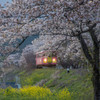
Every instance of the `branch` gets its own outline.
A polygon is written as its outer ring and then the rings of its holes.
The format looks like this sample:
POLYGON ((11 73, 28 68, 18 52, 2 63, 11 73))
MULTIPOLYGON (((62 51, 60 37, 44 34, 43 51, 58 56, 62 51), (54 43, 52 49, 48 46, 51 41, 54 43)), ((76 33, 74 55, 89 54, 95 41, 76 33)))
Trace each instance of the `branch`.
MULTIPOLYGON (((95 27, 96 27, 97 24, 95 23, 91 25, 91 27, 90 25, 88 29, 84 30, 81 29, 80 31, 78 30, 75 31, 79 34, 75 34, 75 33, 76 32, 72 31, 73 36, 79 36, 79 35, 84 33, 89 32, 95 27)), ((82 27, 81 26, 81 28, 82 28, 82 27)))
MULTIPOLYGON (((73 7, 67 7, 67 8, 64 8, 64 11, 69 12, 69 11, 73 11, 74 9, 77 9, 79 6, 87 4, 88 1, 84 1, 84 0, 81 1, 81 2, 79 2, 79 3, 77 2, 78 4, 77 6, 73 6, 73 7)), ((76 0, 77 1, 77 0, 76 0)))
POLYGON ((40 34, 34 34, 37 35, 45 35, 43 36, 47 35, 51 35, 49 36, 56 35, 60 35, 64 36, 75 37, 75 35, 70 35, 66 33, 66 34, 57 33, 47 34, 42 34, 38 33, 40 34))
POLYGON ((93 29, 92 28, 89 32, 93 42, 95 48, 99 49, 99 45, 97 37, 95 34, 95 30, 93 29))
POLYGON ((24 42, 29 36, 25 36, 27 37, 24 37, 22 41, 16 46, 16 49, 21 46, 24 42))
POLYGON ((85 55, 85 56, 91 64, 93 63, 93 59, 89 52, 87 45, 81 34, 77 36, 79 40, 83 51, 85 55))
POLYGON ((55 49, 58 50, 58 49, 66 40, 66 38, 59 43, 57 48, 55 49))

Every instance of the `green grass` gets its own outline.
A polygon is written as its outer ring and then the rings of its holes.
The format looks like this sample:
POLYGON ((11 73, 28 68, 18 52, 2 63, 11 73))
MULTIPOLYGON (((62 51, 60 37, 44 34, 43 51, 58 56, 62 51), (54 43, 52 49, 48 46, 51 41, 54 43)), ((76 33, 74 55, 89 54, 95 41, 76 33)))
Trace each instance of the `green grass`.
POLYGON ((73 100, 93 100, 93 88, 91 80, 92 75, 91 74, 91 73, 86 72, 88 71, 83 70, 83 73, 82 70, 72 70, 69 74, 65 72, 67 71, 66 70, 62 70, 61 74, 60 75, 61 77, 58 81, 57 79, 57 83, 59 84, 55 85, 54 89, 60 90, 61 89, 65 87, 67 87, 69 91, 69 92, 73 93, 71 92, 75 93, 73 95, 73 100), (62 84, 60 87, 59 83, 63 83, 62 84), (81 73, 79 72, 81 71, 81 73))
POLYGON ((74 93, 73 96, 73 98, 71 99, 76 100, 93 100, 93 88, 91 80, 92 75, 91 72, 89 72, 86 70, 79 69, 71 70, 69 74, 68 72, 67 74, 66 69, 63 69, 59 71, 61 72, 58 74, 59 78, 57 79, 53 79, 53 75, 51 78, 51 75, 57 71, 58 71, 60 70, 51 69, 38 69, 34 71, 32 71, 34 72, 29 75, 27 74, 23 74, 26 76, 21 76, 22 79, 21 84, 22 82, 22 86, 27 85, 33 85, 42 80, 42 79, 46 79, 48 80, 44 85, 51 89, 53 91, 58 91, 66 87, 68 88, 69 92, 74 93))
POLYGON ((34 71, 30 73, 28 72, 24 72, 26 71, 19 73, 21 81, 21 85, 23 86, 30 85, 30 86, 34 85, 38 82, 44 79, 49 79, 52 74, 53 73, 57 70, 55 69, 38 69, 36 70, 32 70, 34 71))
MULTIPOLYGON (((37 99, 33 97, 20 97, 22 96, 17 97, 13 97, 13 98, 10 96, 0 96, 0 100, 47 100, 49 99, 44 98, 46 99, 42 98, 37 99)), ((57 100, 54 96, 53 96, 51 97, 50 98, 49 100, 57 100)))
MULTIPOLYGON (((51 89, 52 92, 56 92, 61 90, 65 88, 68 88, 68 90, 71 94, 71 100, 93 100, 93 88, 91 80, 92 75, 90 71, 89 73, 86 69, 75 69, 70 71, 70 73, 68 73, 67 74, 66 69, 57 70, 59 69, 47 68, 49 69, 38 69, 29 71, 25 71, 25 70, 20 72, 19 74, 21 81, 22 88, 24 86, 33 86, 35 85, 42 80, 47 80, 44 84, 43 86, 45 86, 51 89)), ((35 97, 34 99, 31 97, 20 97, 20 99, 16 98, 13 98, 13 99, 14 100, 35 100, 35 97)), ((12 100, 11 97, 7 97, 9 99, 4 99, 7 98, 5 97, 0 96, 0 100, 12 100)), ((56 100, 56 98, 52 96, 50 100, 56 100)), ((41 100, 43 100, 42 98, 41 100)))
MULTIPOLYGON (((10 96, 0 96, 0 100, 58 100, 58 97, 57 99, 55 96, 54 96, 47 98, 41 98, 37 99, 33 97, 13 97, 13 98, 10 96)), ((60 99, 59 100, 67 100, 65 99, 60 99)))

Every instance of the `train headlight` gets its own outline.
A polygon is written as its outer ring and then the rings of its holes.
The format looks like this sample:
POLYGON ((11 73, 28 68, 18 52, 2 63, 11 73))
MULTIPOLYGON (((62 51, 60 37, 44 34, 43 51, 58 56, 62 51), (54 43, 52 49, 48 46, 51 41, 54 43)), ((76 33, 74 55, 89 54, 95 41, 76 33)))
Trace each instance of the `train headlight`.
POLYGON ((47 58, 44 58, 43 61, 43 63, 47 63, 47 58))
POLYGON ((52 62, 55 63, 57 62, 55 57, 54 59, 53 57, 52 62))

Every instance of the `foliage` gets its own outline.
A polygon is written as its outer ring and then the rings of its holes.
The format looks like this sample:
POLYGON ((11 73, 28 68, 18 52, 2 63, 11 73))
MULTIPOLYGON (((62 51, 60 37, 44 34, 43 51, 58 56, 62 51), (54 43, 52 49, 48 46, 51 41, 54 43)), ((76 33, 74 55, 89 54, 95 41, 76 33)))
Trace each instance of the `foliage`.
POLYGON ((58 92, 53 92, 55 93, 51 92, 51 90, 50 89, 45 87, 45 88, 37 86, 27 86, 29 87, 25 87, 18 89, 16 89, 9 87, 7 89, 3 90, 2 89, 0 95, 1 93, 5 96, 9 96, 14 98, 21 97, 21 98, 24 97, 34 98, 36 100, 42 100, 40 99, 45 100, 59 100, 57 99, 62 100, 67 100, 65 99, 71 100, 71 97, 69 92, 68 89, 64 89, 58 92), (5 94, 2 93, 3 91, 4 93, 5 94))
MULTIPOLYGON (((34 98, 31 93, 35 92, 37 89, 37 93, 40 93, 40 95, 43 95, 42 92, 38 92, 39 91, 47 91, 48 95, 44 97, 39 98, 39 100, 66 100, 65 97, 69 99, 67 100, 70 100, 70 97, 71 95, 71 100, 93 100, 93 88, 91 80, 91 72, 89 72, 85 69, 78 69, 70 70, 70 73, 67 73, 66 69, 59 70, 51 69, 37 69, 30 72, 24 70, 22 73, 22 70, 19 74, 21 79, 22 88, 18 90, 19 89, 14 89, 10 87, 6 89, 0 89, 0 99, 3 100, 11 100, 12 97, 12 100, 37 100, 37 98, 34 98), (36 86, 32 86, 34 85, 44 79, 48 79, 47 80, 44 84, 43 87, 36 86), (25 81, 25 79, 29 79, 31 81, 25 81), (5 95, 9 95, 8 96, 4 96, 4 94, 5 92, 5 95), (32 92, 28 92, 32 90, 33 91, 34 92, 32 92), (70 96, 68 96, 67 95, 70 93, 70 96), (29 91, 25 93, 24 93, 25 91, 29 91), (63 99, 59 99, 63 97, 63 99), (28 96, 29 95, 31 96, 28 96)), ((35 93, 34 95, 36 95, 35 93)))
POLYGON ((92 100, 93 98, 93 88, 91 80, 91 70, 89 73, 87 69, 78 69, 70 70, 70 74, 69 72, 68 75, 66 69, 59 70, 51 69, 35 69, 37 70, 33 71, 34 72, 29 74, 25 72, 24 71, 23 75, 20 76, 22 80, 21 79, 22 86, 30 85, 30 86, 35 84, 39 82, 44 79, 47 79, 47 82, 44 83, 44 87, 45 86, 49 88, 54 92, 55 91, 60 91, 67 87, 68 90, 71 94, 72 100, 88 100, 89 97, 92 100), (56 75, 53 73, 57 73, 55 72, 59 71, 61 72, 57 75, 56 75), (37 74, 41 75, 41 78, 37 76, 37 74), (25 79, 31 80, 29 81, 25 81, 25 79), (51 75, 54 74, 54 75, 55 76, 51 75), (58 76, 60 77, 55 77, 58 76), (45 74, 46 72, 46 76, 45 74), (36 74, 36 78, 35 76, 36 74))

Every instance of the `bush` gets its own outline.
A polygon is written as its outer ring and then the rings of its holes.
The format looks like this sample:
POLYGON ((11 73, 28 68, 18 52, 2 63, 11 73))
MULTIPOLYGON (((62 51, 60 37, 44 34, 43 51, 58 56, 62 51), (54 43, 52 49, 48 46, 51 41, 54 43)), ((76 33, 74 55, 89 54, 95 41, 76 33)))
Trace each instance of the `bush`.
POLYGON ((0 92, 0 94, 4 94, 2 95, 7 97, 11 96, 9 97, 13 98, 11 97, 15 98, 19 98, 17 97, 23 98, 27 97, 27 100, 30 100, 30 98, 34 98, 34 100, 71 100, 71 97, 69 92, 67 88, 64 89, 59 91, 60 92, 51 92, 51 90, 50 89, 45 87, 45 88, 37 86, 28 86, 26 87, 22 87, 24 88, 17 89, 10 87, 6 88, 8 89, 4 89, 0 90, 3 92, 0 92))

